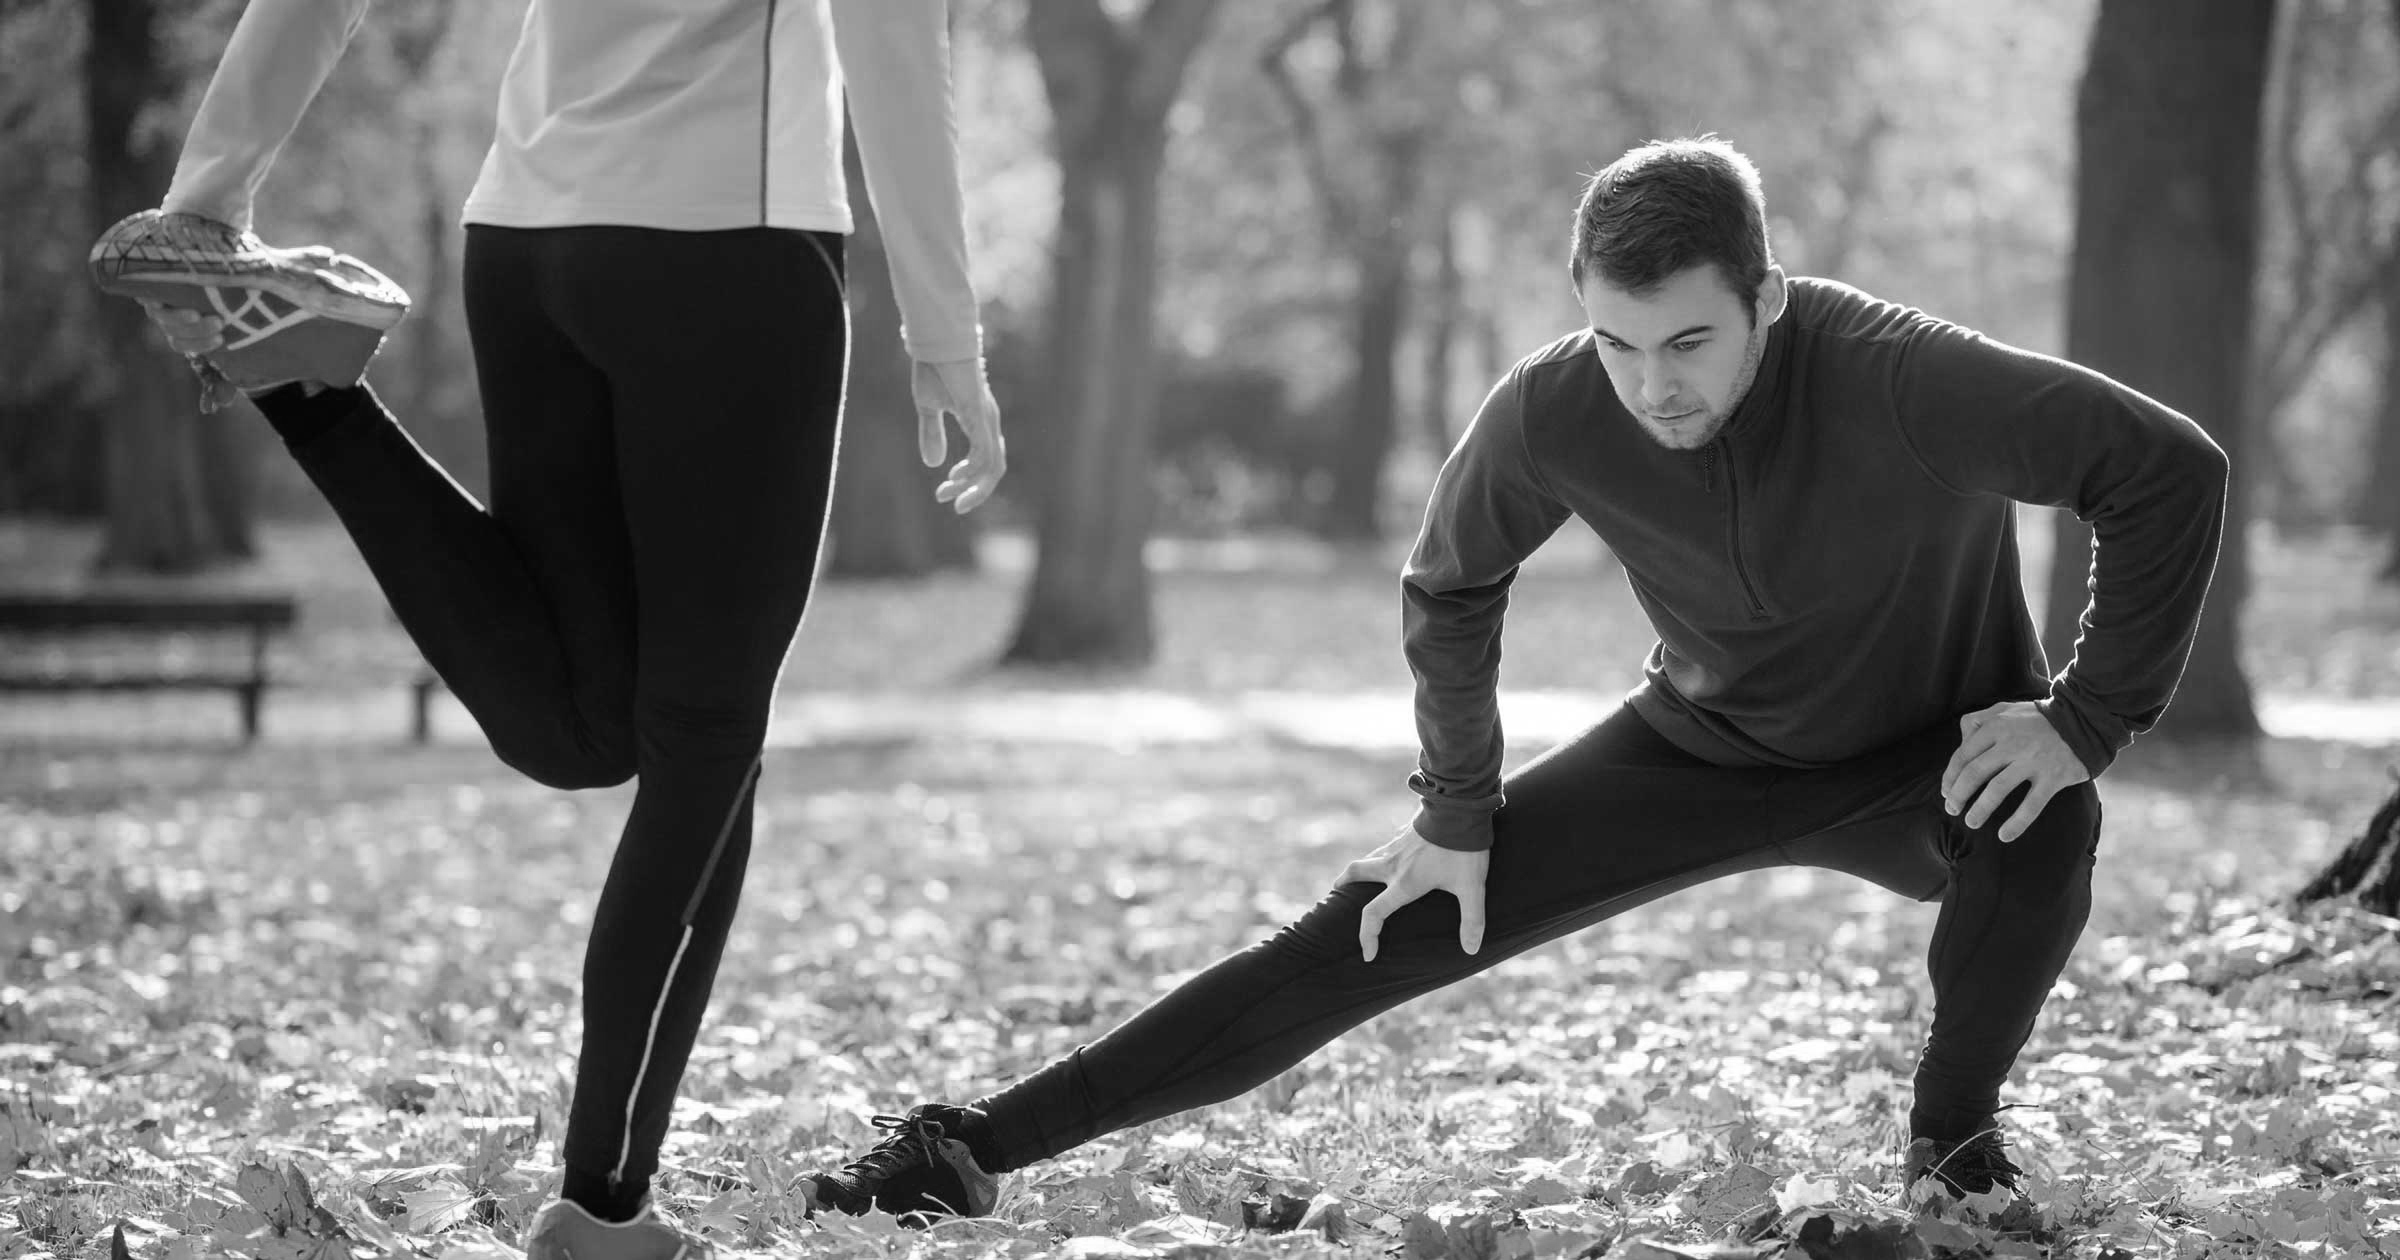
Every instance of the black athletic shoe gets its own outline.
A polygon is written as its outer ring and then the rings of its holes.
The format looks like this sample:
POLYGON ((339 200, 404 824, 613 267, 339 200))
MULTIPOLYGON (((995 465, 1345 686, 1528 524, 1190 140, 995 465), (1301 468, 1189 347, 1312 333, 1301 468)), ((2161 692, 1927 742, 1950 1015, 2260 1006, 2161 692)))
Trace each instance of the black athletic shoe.
POLYGON ((963 1133, 968 1113, 963 1108, 930 1103, 912 1108, 904 1117, 876 1115, 872 1122, 890 1133, 870 1151, 833 1172, 806 1175, 800 1183, 815 1210, 830 1209, 857 1216, 872 1207, 901 1218, 904 1224, 921 1225, 934 1216, 978 1217, 990 1214, 997 1200, 998 1176, 984 1170, 974 1159, 966 1143, 954 1134, 963 1133))
POLYGON ((1997 1187, 2012 1194, 2018 1189, 2024 1172, 2008 1158, 1997 1130, 1987 1130, 1963 1141, 1948 1144, 1928 1137, 1912 1140, 1905 1157, 1904 1187, 1909 1187, 1930 1174, 1956 1197, 1988 1192, 1997 1187))

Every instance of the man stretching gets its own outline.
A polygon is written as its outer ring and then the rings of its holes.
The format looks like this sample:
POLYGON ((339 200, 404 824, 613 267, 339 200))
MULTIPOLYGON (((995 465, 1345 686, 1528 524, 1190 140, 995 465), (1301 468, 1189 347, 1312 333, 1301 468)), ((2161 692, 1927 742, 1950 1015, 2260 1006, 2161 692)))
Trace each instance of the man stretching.
POLYGON ((2085 922, 2101 812, 2091 779, 2162 713, 2185 663, 2215 561, 2228 475, 2224 454, 2187 418, 2111 380, 1825 280, 1787 278, 1771 259, 1757 171, 1728 144, 1708 139, 1650 143, 1623 155, 1585 188, 1572 236, 1570 272, 1590 325, 1529 355, 1501 380, 1442 469, 1402 583, 1421 752, 1414 824, 1346 869, 1332 892, 1296 923, 1205 971, 1090 1045, 971 1106, 919 1105, 871 1153, 807 1183, 818 1205, 846 1211, 986 1213, 997 1177, 1110 1132, 1244 1093, 1376 1013, 1653 899, 1734 872, 1789 864, 1837 869, 1941 907, 1928 961, 1936 1005, 1915 1078, 1904 1180, 1933 1175, 1955 1193, 2016 1185, 1995 1122, 1999 1090, 2085 922), (1613 549, 1659 638, 1625 706, 1505 779, 1495 693, 1503 613, 1518 565, 1573 516, 1613 549), (2095 527, 2098 553, 2073 659, 2051 676, 2022 596, 2012 503, 2066 506, 2095 527))

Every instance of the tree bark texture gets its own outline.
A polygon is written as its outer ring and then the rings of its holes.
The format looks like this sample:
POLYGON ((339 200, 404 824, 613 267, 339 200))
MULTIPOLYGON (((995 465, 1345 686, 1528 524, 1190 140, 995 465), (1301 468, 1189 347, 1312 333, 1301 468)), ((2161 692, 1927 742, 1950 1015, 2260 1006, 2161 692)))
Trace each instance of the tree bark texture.
POLYGON ((2384 350, 2379 406, 2373 443, 2372 472, 2367 482, 2366 524, 2386 545, 2386 557, 2378 578, 2386 582, 2400 583, 2400 246, 2396 246, 2383 268, 2383 296, 2384 350))
POLYGON ((2302 889, 2297 898, 2303 904, 2348 895, 2356 896, 2363 907, 2384 916, 2400 917, 2400 784, 2379 807, 2364 830, 2302 889))
MULTIPOLYGON (((2249 587, 2245 540, 2248 476, 2242 456, 2251 424, 2243 405, 2257 239, 2260 120, 2274 10, 2270 0, 2236 0, 2197 7, 2171 0, 2102 0, 2077 103, 2077 203, 2067 325, 2068 357, 2174 406, 2207 430, 2233 461, 2223 549, 2189 664, 2161 732, 2191 736, 2251 735, 2258 730, 2251 690, 2239 664, 2238 616, 2249 587)), ((2054 668, 2064 667, 2086 603, 2090 553, 2089 530, 2062 512, 2043 638, 2054 668)))
MULTIPOLYGON (((106 530, 95 567, 108 572, 191 573, 253 552, 238 444, 221 428, 249 418, 241 408, 202 417, 197 410, 198 387, 188 370, 169 353, 136 303, 101 298, 96 322, 116 366, 103 449, 106 530)), ((177 93, 158 39, 163 7, 157 0, 88 0, 84 95, 88 170, 86 225, 93 240, 119 217, 158 202, 170 179, 177 139, 146 116, 177 93)))
POLYGON ((1061 171, 1060 223, 1054 245, 1045 396, 1053 410, 1033 431, 1037 527, 1036 565, 1005 660, 1018 663, 1124 665, 1148 662, 1155 646, 1150 576, 1143 555, 1157 507, 1152 464, 1158 373, 1153 342, 1160 176, 1167 141, 1166 118, 1215 9, 1215 0, 1152 0, 1130 23, 1111 18, 1096 0, 1048 0, 1028 7, 1027 27, 1053 111, 1053 146, 1061 171))
POLYGON ((1422 230, 1425 158, 1440 122, 1407 80, 1427 28, 1426 8, 1404 0, 1391 9, 1388 45, 1378 57, 1363 48, 1359 0, 1325 0, 1303 11, 1264 52, 1260 62, 1292 122, 1332 243, 1347 255, 1352 275, 1352 373, 1326 453, 1331 492, 1318 523, 1319 533, 1337 540, 1367 540, 1379 537, 1383 476, 1398 430, 1397 354, 1411 290, 1413 248, 1422 230), (1289 55, 1312 26, 1325 26, 1338 52, 1325 104, 1314 101, 1293 71, 1289 55))

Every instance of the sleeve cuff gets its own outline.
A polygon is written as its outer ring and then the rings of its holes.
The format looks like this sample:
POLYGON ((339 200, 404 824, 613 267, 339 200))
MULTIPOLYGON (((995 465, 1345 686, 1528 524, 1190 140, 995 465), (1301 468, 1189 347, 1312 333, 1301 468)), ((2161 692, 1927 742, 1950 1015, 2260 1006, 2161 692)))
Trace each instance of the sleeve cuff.
POLYGON ((1493 809, 1448 807, 1428 801, 1421 804, 1411 826, 1421 838, 1437 847, 1460 851, 1482 851, 1493 846, 1493 809))
POLYGON ((2075 704, 2062 696, 2055 688, 2052 696, 2037 702, 2037 709, 2052 726, 2084 765, 2089 775, 2095 780, 2111 765, 2118 750, 2093 730, 2075 704))

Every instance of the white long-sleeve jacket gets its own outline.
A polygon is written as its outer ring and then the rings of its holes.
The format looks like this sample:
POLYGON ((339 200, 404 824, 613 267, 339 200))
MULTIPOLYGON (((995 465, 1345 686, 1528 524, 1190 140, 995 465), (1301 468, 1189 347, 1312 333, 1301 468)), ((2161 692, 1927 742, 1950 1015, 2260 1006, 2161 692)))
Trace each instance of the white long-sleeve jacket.
MULTIPOLYGON (((980 354, 980 329, 969 275, 943 0, 532 0, 500 90, 494 139, 463 212, 467 222, 516 227, 610 224, 689 230, 766 226, 848 232, 853 228, 841 160, 842 106, 846 95, 858 133, 868 189, 886 242, 908 352, 925 363, 970 359, 980 354)), ((195 117, 164 204, 249 228, 257 189, 365 16, 370 0, 249 0, 195 117)))

